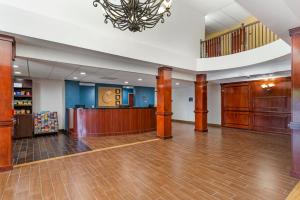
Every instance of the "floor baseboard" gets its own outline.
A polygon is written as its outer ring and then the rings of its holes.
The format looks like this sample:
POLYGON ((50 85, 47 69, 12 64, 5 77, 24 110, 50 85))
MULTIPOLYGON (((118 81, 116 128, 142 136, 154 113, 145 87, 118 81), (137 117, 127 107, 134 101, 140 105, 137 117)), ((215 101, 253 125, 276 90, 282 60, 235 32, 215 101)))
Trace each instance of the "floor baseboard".
POLYGON ((172 119, 173 122, 183 123, 188 124, 195 124, 195 122, 191 121, 180 120, 172 119))
MULTIPOLYGON (((171 121, 179 123, 191 124, 195 124, 196 123, 192 121, 180 120, 174 119, 171 121)), ((219 124, 208 123, 208 126, 215 127, 223 127, 219 124)))

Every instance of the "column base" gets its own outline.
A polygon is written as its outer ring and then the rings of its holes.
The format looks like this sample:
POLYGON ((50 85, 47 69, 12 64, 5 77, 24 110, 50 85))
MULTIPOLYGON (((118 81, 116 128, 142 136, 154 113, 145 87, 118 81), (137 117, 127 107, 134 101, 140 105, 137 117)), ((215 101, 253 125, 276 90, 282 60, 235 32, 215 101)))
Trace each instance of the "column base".
POLYGON ((9 171, 13 169, 13 166, 11 165, 9 166, 4 166, 0 167, 0 172, 2 172, 9 171))
POLYGON ((170 139, 174 138, 172 137, 174 136, 157 136, 157 138, 165 140, 170 139))
POLYGON ((208 132, 208 129, 203 130, 197 129, 195 127, 194 131, 197 132, 208 132))

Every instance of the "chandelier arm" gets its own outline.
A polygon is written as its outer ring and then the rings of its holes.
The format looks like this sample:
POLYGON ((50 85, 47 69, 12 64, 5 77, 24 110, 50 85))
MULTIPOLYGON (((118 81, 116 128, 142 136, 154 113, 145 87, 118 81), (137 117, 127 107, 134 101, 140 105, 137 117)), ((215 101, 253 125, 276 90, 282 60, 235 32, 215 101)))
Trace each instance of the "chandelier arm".
POLYGON ((156 7, 153 7, 152 12, 149 13, 149 15, 153 16, 148 19, 151 19, 157 16, 160 17, 164 16, 163 15, 163 13, 159 14, 158 13, 159 9, 161 5, 156 5, 156 7))
POLYGON ((156 0, 148 0, 143 3, 140 2, 140 6, 144 6, 147 5, 151 7, 154 5, 155 5, 155 3, 162 5, 161 4, 165 1, 163 0, 158 1, 156 0))

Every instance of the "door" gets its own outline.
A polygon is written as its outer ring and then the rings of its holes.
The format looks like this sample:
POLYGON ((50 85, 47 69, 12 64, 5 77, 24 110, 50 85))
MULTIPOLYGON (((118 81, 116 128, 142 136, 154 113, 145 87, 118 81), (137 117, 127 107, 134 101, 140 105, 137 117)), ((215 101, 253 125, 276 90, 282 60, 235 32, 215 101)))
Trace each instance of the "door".
POLYGON ((128 103, 130 107, 134 107, 134 94, 128 94, 128 103))

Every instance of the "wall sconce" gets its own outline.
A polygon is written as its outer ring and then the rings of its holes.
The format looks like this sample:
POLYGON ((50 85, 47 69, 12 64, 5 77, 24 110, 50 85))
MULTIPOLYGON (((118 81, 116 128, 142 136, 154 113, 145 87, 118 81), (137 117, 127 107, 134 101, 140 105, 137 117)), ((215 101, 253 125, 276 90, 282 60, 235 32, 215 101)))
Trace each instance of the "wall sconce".
POLYGON ((270 89, 276 85, 272 82, 270 82, 268 83, 261 84, 261 87, 264 89, 270 89))

